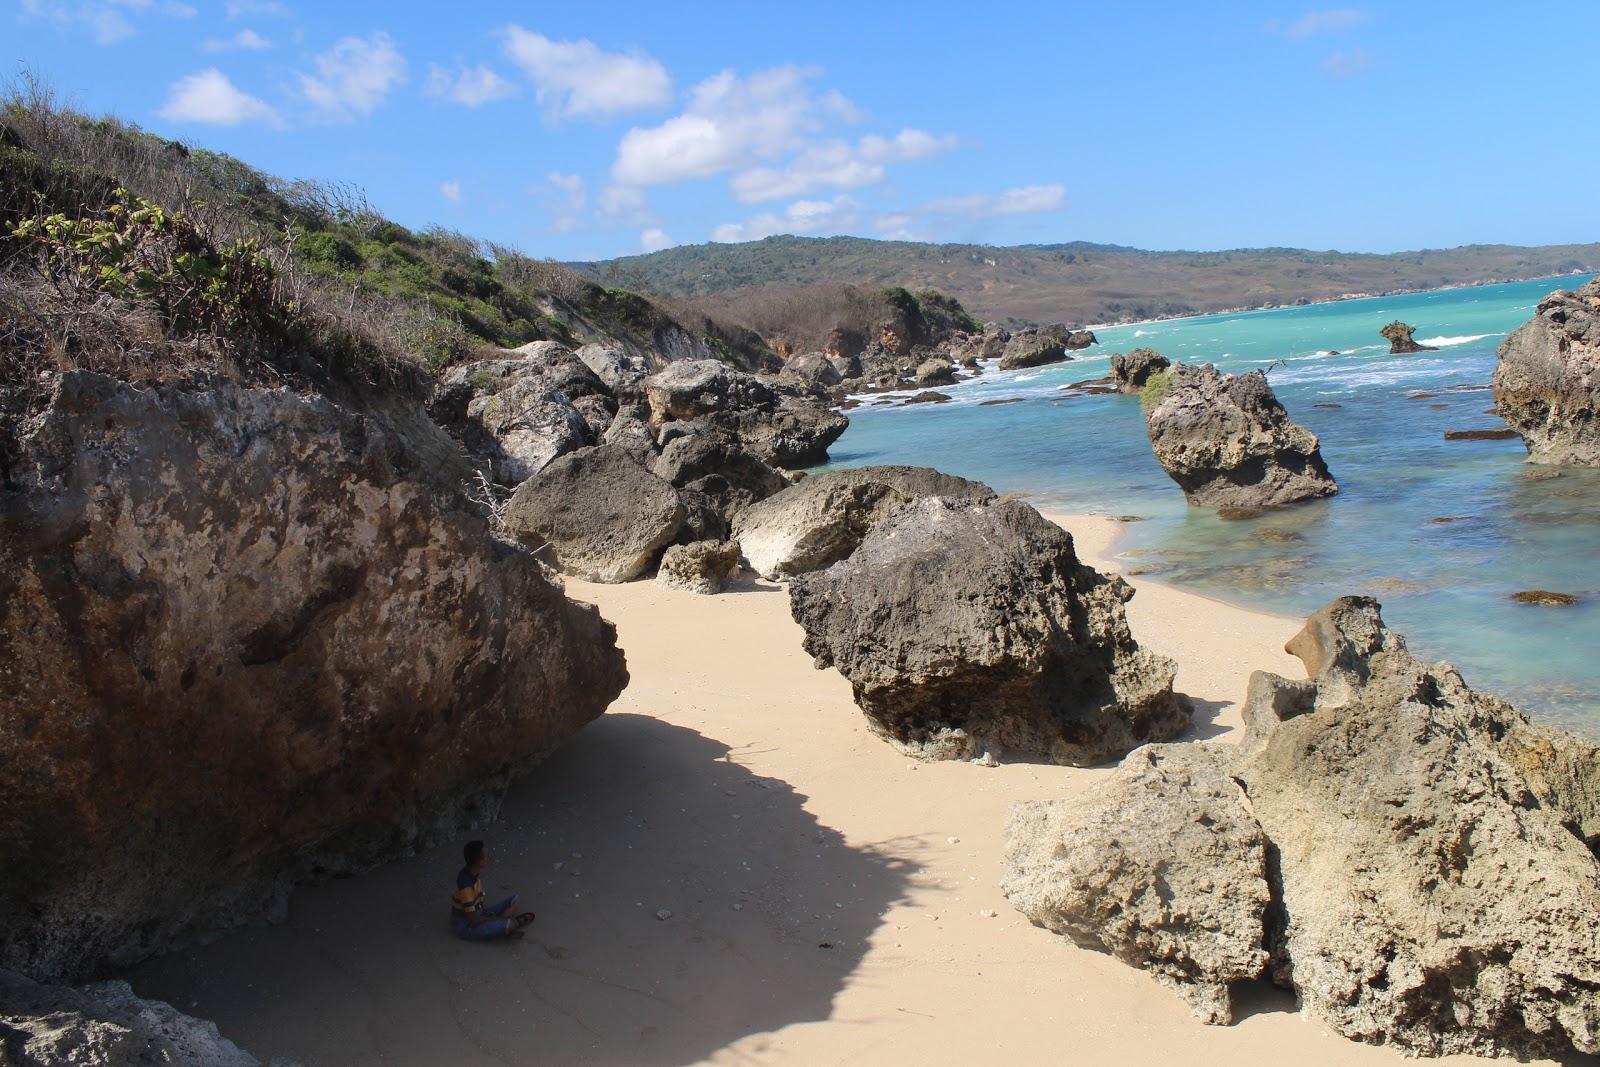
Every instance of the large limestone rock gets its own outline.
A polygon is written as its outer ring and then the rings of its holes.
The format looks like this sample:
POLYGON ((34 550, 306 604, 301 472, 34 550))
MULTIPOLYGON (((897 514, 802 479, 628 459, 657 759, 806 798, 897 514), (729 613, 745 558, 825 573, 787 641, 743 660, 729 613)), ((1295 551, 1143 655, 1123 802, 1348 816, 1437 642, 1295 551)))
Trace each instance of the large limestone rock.
POLYGON ((1139 743, 1173 738, 1188 726, 1189 716, 1171 690, 1176 664, 1140 648, 1129 631, 1123 606, 1132 588, 1077 561, 1071 536, 1020 502, 975 504, 930 497, 904 505, 872 528, 852 555, 828 569, 799 576, 790 585, 792 615, 806 630, 805 647, 820 667, 835 666, 850 682, 872 730, 909 754, 930 759, 976 758, 985 754, 1088 766, 1121 756, 1139 743))
POLYGON ((1395 320, 1379 331, 1380 335, 1391 342, 1390 354, 1408 354, 1426 351, 1437 351, 1435 347, 1420 344, 1412 338, 1416 328, 1397 320, 1395 320))
POLYGON ((460 488, 471 470, 457 445, 412 406, 346 408, 322 396, 230 384, 131 386, 93 372, 65 372, 45 413, 24 429, 0 507, 0 860, 0 964, 48 979, 127 963, 209 932, 282 913, 292 884, 310 875, 360 870, 493 816, 510 777, 601 713, 628 680, 613 628, 591 607, 570 602, 527 552, 494 539, 487 520, 460 488))
POLYGON ((0 970, 0 1061, 12 1067, 138 1067, 259 1067, 259 1061, 220 1035, 215 1024, 183 1014, 164 1002, 139 999, 123 981, 98 982, 80 989, 38 984, 15 972, 0 970))
POLYGON ((1067 798, 1015 805, 1007 829, 1005 895, 1031 921, 1088 947, 1104 949, 1130 965, 1146 970, 1183 996, 1207 1023, 1231 1022, 1230 984, 1260 977, 1268 965, 1264 917, 1270 898, 1266 867, 1266 842, 1259 825, 1240 802, 1240 788, 1229 775, 1229 749, 1195 744, 1156 744, 1139 747, 1127 756, 1109 780, 1067 798))
POLYGON ((779 375, 811 387, 826 389, 839 385, 843 379, 838 366, 824 352, 814 351, 795 355, 786 361, 779 375))
POLYGON ((1600 467, 1600 281, 1590 281, 1574 292, 1557 291, 1541 301, 1534 316, 1511 334, 1498 349, 1499 364, 1494 375, 1494 394, 1497 411, 1522 437, 1532 462, 1600 467))
POLYGON ((680 491, 680 497, 703 499, 714 512, 713 522, 718 539, 725 538, 733 520, 754 502, 767 498, 789 486, 789 481, 781 472, 741 445, 734 435, 705 426, 700 431, 680 434, 668 441, 651 465, 652 471, 680 491))
POLYGON ((736 436, 746 448, 775 466, 792 469, 824 462, 828 447, 843 433, 849 421, 797 384, 741 372, 711 359, 672 364, 643 382, 650 408, 652 424, 659 429, 673 423, 701 423, 736 436))
POLYGON ((708 595, 719 593, 737 576, 740 568, 740 555, 736 543, 725 541, 699 541, 687 544, 670 546, 663 556, 656 580, 659 585, 708 595))
POLYGON ((454 432, 468 450, 488 460, 495 479, 503 485, 516 486, 558 457, 595 441, 597 431, 603 433, 617 407, 604 383, 569 348, 553 342, 534 342, 515 351, 516 358, 479 361, 452 368, 442 377, 429 408, 434 417, 454 432))
POLYGON ((1141 391, 1152 375, 1167 371, 1171 365, 1171 361, 1161 353, 1149 348, 1137 348, 1124 355, 1120 353, 1113 354, 1110 361, 1112 385, 1120 392, 1137 394, 1141 391))
POLYGON ((1042 327, 1025 329, 1012 334, 1005 344, 999 365, 1001 370, 1023 369, 1070 360, 1067 350, 1069 332, 1063 327, 1042 327))
POLYGON ((1219 373, 1213 365, 1178 365, 1165 375, 1165 391, 1145 406, 1147 429, 1157 460, 1184 492, 1190 504, 1213 507, 1270 507, 1332 495, 1339 489, 1321 456, 1317 436, 1291 421, 1260 370, 1237 376, 1219 373))
POLYGON ((531 549, 547 553, 559 572, 590 581, 616 583, 635 579, 655 565, 665 547, 675 539, 687 513, 674 487, 645 468, 625 449, 612 445, 599 445, 561 457, 518 488, 509 501, 505 520, 512 534, 531 549))
POLYGON ((993 500, 994 492, 985 485, 922 467, 881 466, 817 473, 742 511, 734 521, 734 536, 749 567, 768 579, 786 578, 827 567, 852 553, 873 526, 901 504, 930 495, 973 501, 993 500))
POLYGON ((1264 740, 1233 770, 1277 855, 1274 889, 1287 920, 1275 951, 1275 975, 1296 988, 1304 1006, 1348 1036, 1428 1054, 1467 1053, 1537 1056, 1600 1051, 1600 869, 1584 837, 1580 796, 1592 799, 1600 768, 1595 746, 1554 730, 1532 726, 1507 703, 1470 690, 1452 667, 1414 660, 1401 638, 1384 627, 1375 600, 1350 596, 1325 607, 1288 647, 1304 659, 1317 687, 1314 710, 1271 725, 1264 740))

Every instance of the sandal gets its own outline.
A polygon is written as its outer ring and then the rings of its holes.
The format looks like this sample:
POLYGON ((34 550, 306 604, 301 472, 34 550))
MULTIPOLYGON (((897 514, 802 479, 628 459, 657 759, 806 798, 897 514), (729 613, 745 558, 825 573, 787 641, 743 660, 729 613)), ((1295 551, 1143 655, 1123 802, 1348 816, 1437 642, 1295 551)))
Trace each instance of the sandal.
POLYGON ((521 913, 513 917, 514 929, 519 930, 523 927, 533 922, 536 914, 530 911, 521 913))

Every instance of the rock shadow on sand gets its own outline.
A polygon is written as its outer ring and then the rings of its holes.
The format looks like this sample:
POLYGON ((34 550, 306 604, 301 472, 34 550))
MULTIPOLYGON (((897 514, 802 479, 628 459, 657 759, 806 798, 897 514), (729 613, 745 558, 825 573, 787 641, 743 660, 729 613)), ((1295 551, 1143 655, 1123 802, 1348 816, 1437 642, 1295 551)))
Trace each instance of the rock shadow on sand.
POLYGON ((447 930, 447 895, 459 862, 459 841, 365 875, 300 891, 283 927, 242 932, 213 944, 151 961, 128 976, 141 995, 163 998, 215 1021, 227 1035, 265 1060, 277 1055, 306 1065, 559 1062, 673 1064, 697 1061, 744 1037, 831 1016, 833 999, 862 959, 884 913, 903 901, 915 869, 905 861, 853 846, 805 810, 806 797, 781 780, 755 775, 740 765, 738 751, 696 732, 641 715, 610 714, 587 728, 509 793, 501 819, 481 831, 493 858, 484 885, 492 898, 514 890, 539 917, 521 942, 478 944, 456 941, 447 930))

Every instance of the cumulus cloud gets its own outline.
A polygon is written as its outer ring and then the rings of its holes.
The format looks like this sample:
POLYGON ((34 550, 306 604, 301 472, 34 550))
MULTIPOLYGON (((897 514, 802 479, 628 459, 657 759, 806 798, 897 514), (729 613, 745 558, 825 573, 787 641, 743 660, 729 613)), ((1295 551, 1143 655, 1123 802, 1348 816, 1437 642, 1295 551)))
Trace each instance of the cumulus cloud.
POLYGON ((1372 63, 1372 56, 1366 49, 1355 48, 1335 52, 1322 61, 1321 66, 1325 74, 1331 78, 1342 80, 1355 77, 1369 69, 1372 63))
POLYGON ((229 38, 209 38, 202 44, 206 52, 221 52, 238 50, 253 51, 267 50, 272 47, 270 40, 250 29, 244 29, 229 38))
POLYGON ((997 194, 978 194, 943 198, 929 202, 922 210, 929 214, 970 218, 984 218, 1043 213, 1059 210, 1065 206, 1065 187, 1059 184, 1014 187, 997 194))
POLYGON ((732 190, 742 202, 757 202, 796 196, 821 188, 851 189, 878 183, 886 177, 886 165, 892 162, 920 160, 954 148, 959 141, 952 135, 940 136, 909 128, 890 138, 868 134, 853 144, 840 140, 825 141, 807 147, 783 166, 750 168, 735 174, 731 181, 732 190))
POLYGON ((650 215, 644 192, 635 187, 612 184, 603 189, 597 198, 596 205, 599 214, 603 219, 633 222, 649 221, 650 215))
POLYGON ((443 182, 439 187, 441 195, 446 199, 452 202, 460 202, 462 195, 462 186, 460 180, 451 179, 443 182))
POLYGON ((654 252, 672 247, 677 243, 669 237, 665 231, 659 228, 651 228, 643 231, 640 236, 641 247, 646 252, 654 252))
POLYGON ((1285 27, 1283 33, 1293 39, 1304 39, 1321 34, 1346 30, 1361 24, 1366 20, 1366 12, 1353 8, 1341 8, 1309 12, 1285 27))
POLYGON ((430 65, 423 91, 428 95, 445 99, 474 108, 493 101, 516 95, 518 87, 485 65, 480 64, 474 67, 462 67, 454 74, 436 65, 430 65))
POLYGON ((551 116, 592 118, 662 106, 671 101, 672 82, 663 64, 642 53, 606 52, 587 40, 557 41, 513 24, 503 30, 505 52, 537 88, 537 98, 551 116))
POLYGON ((299 73, 300 91, 323 118, 330 121, 348 121, 376 110, 391 90, 404 81, 407 64, 387 33, 377 32, 365 38, 350 36, 340 39, 331 49, 315 56, 315 74, 299 73))
POLYGON ((173 0, 106 0, 99 2, 60 0, 21 0, 21 14, 24 19, 49 22, 65 30, 85 29, 99 45, 108 45, 116 43, 134 35, 138 30, 130 16, 152 14, 170 18, 189 19, 199 14, 193 6, 173 0))
POLYGON ((168 99, 161 112, 163 117, 173 121, 232 126, 254 121, 279 126, 280 120, 273 108, 258 98, 237 89, 225 75, 214 67, 179 79, 170 89, 168 99))
POLYGON ((789 205, 782 213, 770 212, 759 214, 742 222, 719 225, 712 232, 712 241, 727 243, 750 241, 778 234, 837 234, 855 226, 859 212, 859 204, 848 195, 839 195, 830 200, 800 200, 789 205))

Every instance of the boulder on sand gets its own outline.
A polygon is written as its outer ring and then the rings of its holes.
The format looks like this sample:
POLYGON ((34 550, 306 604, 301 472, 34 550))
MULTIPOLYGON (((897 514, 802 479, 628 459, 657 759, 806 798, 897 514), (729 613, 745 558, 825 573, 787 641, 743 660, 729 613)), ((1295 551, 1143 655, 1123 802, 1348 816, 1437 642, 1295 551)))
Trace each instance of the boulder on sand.
POLYGON ((1436 347, 1419 344, 1412 339, 1416 328, 1397 320, 1395 320, 1379 331, 1380 335, 1391 342, 1390 354, 1407 354, 1426 351, 1436 351, 1436 347))
POLYGON ((657 583, 669 588, 683 589, 700 594, 715 594, 721 592, 740 570, 740 555, 737 544, 729 541, 699 541, 687 544, 670 546, 663 556, 656 578, 657 583))
POLYGON ((1020 502, 971 503, 931 497, 903 505, 870 529, 852 555, 826 570, 800 575, 790 584, 791 612, 806 631, 805 646, 820 668, 835 666, 849 681, 872 730, 908 754, 925 759, 970 759, 990 755, 1090 766, 1121 755, 1141 743, 1172 738, 1186 729, 1190 716, 1171 689, 1176 664, 1140 648, 1129 631, 1123 604, 1134 594, 1126 583, 1078 562, 1070 535, 1020 502))
POLYGON ((748 508, 735 520, 733 536, 750 568, 768 579, 781 579, 826 567, 852 553, 872 526, 899 505, 929 495, 976 501, 992 500, 995 494, 988 486, 922 467, 879 466, 818 473, 748 508))
POLYGON ((1261 977, 1268 963, 1264 917, 1270 898, 1266 867, 1266 842, 1260 827, 1240 803, 1240 788, 1229 775, 1229 749, 1195 744, 1152 744, 1134 750, 1106 782, 1066 798, 1016 804, 1007 826, 1005 895, 1030 921, 1088 947, 1104 949, 1128 964, 1148 971, 1183 996, 1206 1023, 1231 1023, 1230 984, 1261 977))
POLYGON ((793 469, 825 461, 828 447, 843 433, 849 421, 794 382, 760 378, 713 360, 697 360, 672 364, 643 382, 651 413, 651 422, 658 430, 672 423, 703 423, 735 435, 745 447, 775 466, 793 469))
POLYGON ((62 373, 48 406, 18 443, 0 511, 0 768, 0 964, 51 981, 127 964, 220 930, 284 914, 293 884, 314 876, 353 872, 432 844, 469 822, 492 819, 510 778, 600 714, 628 680, 613 628, 591 607, 570 602, 529 553, 494 538, 487 518, 462 490, 471 469, 457 445, 410 404, 353 409, 316 394, 222 382, 135 386, 89 371, 62 373))
POLYGON ((1145 405, 1147 432, 1157 459, 1194 505, 1227 508, 1276 506, 1331 495, 1339 489, 1321 456, 1317 436, 1290 420, 1261 370, 1237 376, 1218 372, 1212 365, 1177 365, 1155 380, 1163 389, 1145 405))
POLYGON ((508 502, 505 521, 510 532, 530 548, 547 553, 559 572, 595 582, 612 583, 629 581, 650 569, 677 535, 687 514, 675 488, 643 467, 628 451, 611 444, 582 449, 560 458, 520 486, 508 502))
POLYGON ((1499 362, 1493 380, 1496 410, 1522 437, 1532 462, 1600 467, 1600 280, 1594 280, 1574 291, 1553 292, 1539 303, 1535 315, 1504 340, 1497 353, 1499 362))
POLYGON ((1149 348, 1137 348, 1124 355, 1120 353, 1113 354, 1110 363, 1111 368, 1110 381, 1118 392, 1138 394, 1152 375, 1170 369, 1171 361, 1161 353, 1149 348))

